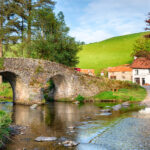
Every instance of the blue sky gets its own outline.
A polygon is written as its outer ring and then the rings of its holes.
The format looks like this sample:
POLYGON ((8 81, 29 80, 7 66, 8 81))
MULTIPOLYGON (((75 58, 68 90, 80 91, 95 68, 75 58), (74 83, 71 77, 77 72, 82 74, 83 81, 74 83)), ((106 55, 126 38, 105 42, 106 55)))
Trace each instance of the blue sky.
POLYGON ((150 0, 56 0, 57 4, 56 3, 55 10, 56 12, 61 11, 63 11, 65 18, 66 23, 70 28, 70 32, 69 34, 74 37, 79 41, 83 41, 86 43, 90 43, 99 41, 115 36, 123 35, 133 33, 139 32, 143 32, 145 27, 146 27, 144 20, 146 19, 148 12, 150 12, 150 0))

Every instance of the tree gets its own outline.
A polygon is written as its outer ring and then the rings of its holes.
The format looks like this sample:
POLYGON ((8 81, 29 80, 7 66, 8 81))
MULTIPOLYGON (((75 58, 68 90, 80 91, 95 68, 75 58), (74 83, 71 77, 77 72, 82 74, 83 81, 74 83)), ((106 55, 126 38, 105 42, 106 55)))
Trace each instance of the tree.
MULTIPOLYGON (((146 34, 142 37, 137 40, 134 45, 132 56, 142 57, 146 57, 150 58, 150 33, 146 34)), ((150 30, 150 13, 148 13, 148 18, 145 20, 146 24, 147 28, 146 26, 145 30, 150 30)))
POLYGON ((35 30, 37 30, 34 40, 32 42, 30 47, 29 48, 31 52, 31 55, 33 58, 37 58, 49 60, 64 64, 71 67, 75 66, 78 62, 77 52, 81 49, 81 44, 80 42, 76 42, 74 38, 73 38, 68 35, 69 29, 66 25, 64 20, 64 16, 62 12, 58 13, 57 17, 50 8, 42 8, 37 10, 36 11, 34 17, 35 30))
POLYGON ((27 41, 30 42, 31 42, 32 30, 32 25, 33 27, 32 21, 32 17, 33 11, 42 7, 46 7, 53 8, 55 3, 53 0, 14 0, 15 4, 17 8, 15 13, 20 17, 21 35, 22 33, 22 42, 24 39, 24 32, 26 29, 27 33, 27 41))
POLYGON ((133 50, 132 56, 143 57, 149 57, 150 53, 150 39, 149 38, 145 38, 145 37, 146 36, 142 37, 135 42, 133 50))
POLYGON ((15 10, 15 14, 19 19, 18 18, 19 23, 19 27, 20 26, 18 29, 20 30, 18 30, 20 34, 21 40, 22 43, 20 48, 22 51, 22 56, 27 55, 29 56, 30 55, 30 51, 26 52, 24 52, 24 48, 25 50, 26 48, 27 43, 29 46, 32 39, 32 35, 34 34, 33 29, 34 29, 33 20, 33 13, 34 11, 40 9, 38 8, 44 7, 53 8, 55 4, 56 3, 52 0, 12 0, 14 1, 14 5, 16 12, 15 10))
POLYGON ((1 0, 0 3, 0 57, 2 57, 3 53, 3 45, 5 45, 9 43, 16 43, 19 38, 18 35, 18 30, 17 28, 19 25, 17 21, 17 19, 14 15, 13 12, 13 6, 12 8, 13 2, 10 0, 1 0))
POLYGON ((147 26, 145 29, 146 30, 150 30, 150 13, 148 13, 148 17, 145 21, 147 26))

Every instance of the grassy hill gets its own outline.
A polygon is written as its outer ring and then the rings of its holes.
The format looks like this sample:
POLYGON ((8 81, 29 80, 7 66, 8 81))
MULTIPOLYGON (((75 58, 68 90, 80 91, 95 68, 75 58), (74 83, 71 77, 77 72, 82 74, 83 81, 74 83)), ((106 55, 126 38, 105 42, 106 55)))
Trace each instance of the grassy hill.
POLYGON ((99 42, 88 44, 83 46, 83 50, 78 54, 80 63, 79 62, 78 67, 85 69, 96 69, 94 70, 98 73, 104 68, 111 67, 124 64, 130 63, 132 62, 132 58, 131 55, 135 41, 143 35, 146 33, 144 32, 140 33, 138 33, 127 35, 115 37, 99 42))

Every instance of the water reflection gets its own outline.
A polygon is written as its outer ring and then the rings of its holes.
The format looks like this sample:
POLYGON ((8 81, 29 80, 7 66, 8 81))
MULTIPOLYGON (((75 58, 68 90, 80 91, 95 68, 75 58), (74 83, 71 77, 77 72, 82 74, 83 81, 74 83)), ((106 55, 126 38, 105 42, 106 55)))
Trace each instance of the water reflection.
POLYGON ((15 105, 13 108, 11 103, 7 104, 0 104, 0 108, 8 111, 9 112, 13 111, 13 123, 18 125, 29 126, 25 134, 13 137, 14 142, 7 144, 7 150, 22 150, 24 147, 28 150, 63 150, 67 149, 67 148, 57 144, 54 142, 48 142, 38 143, 33 140, 39 136, 48 136, 65 137, 79 142, 80 144, 75 148, 70 149, 85 150, 111 150, 146 149, 144 150, 150 149, 150 117, 145 117, 145 113, 149 112, 149 109, 138 112, 121 114, 118 112, 113 113, 111 116, 100 116, 99 108, 95 106, 90 104, 86 104, 81 107, 77 105, 69 103, 51 103, 44 106, 39 107, 33 111, 29 106, 15 105), (69 126, 76 126, 75 132, 70 132, 69 126))

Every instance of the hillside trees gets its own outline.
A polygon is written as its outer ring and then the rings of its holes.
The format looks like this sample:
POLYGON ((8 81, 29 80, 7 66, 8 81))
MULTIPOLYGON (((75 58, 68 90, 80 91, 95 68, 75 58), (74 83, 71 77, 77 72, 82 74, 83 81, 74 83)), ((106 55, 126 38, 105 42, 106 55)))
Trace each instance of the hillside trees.
POLYGON ((145 38, 145 37, 146 36, 142 37, 135 42, 133 50, 133 55, 132 53, 133 56, 142 57, 149 57, 150 55, 150 39, 149 38, 145 38))
MULTIPOLYGON (((146 33, 143 37, 140 38, 135 42, 132 55, 139 57, 146 57, 150 58, 150 33, 146 33)), ((147 31, 150 30, 150 13, 148 13, 148 18, 145 20, 147 28, 146 26, 145 30, 147 31)))

